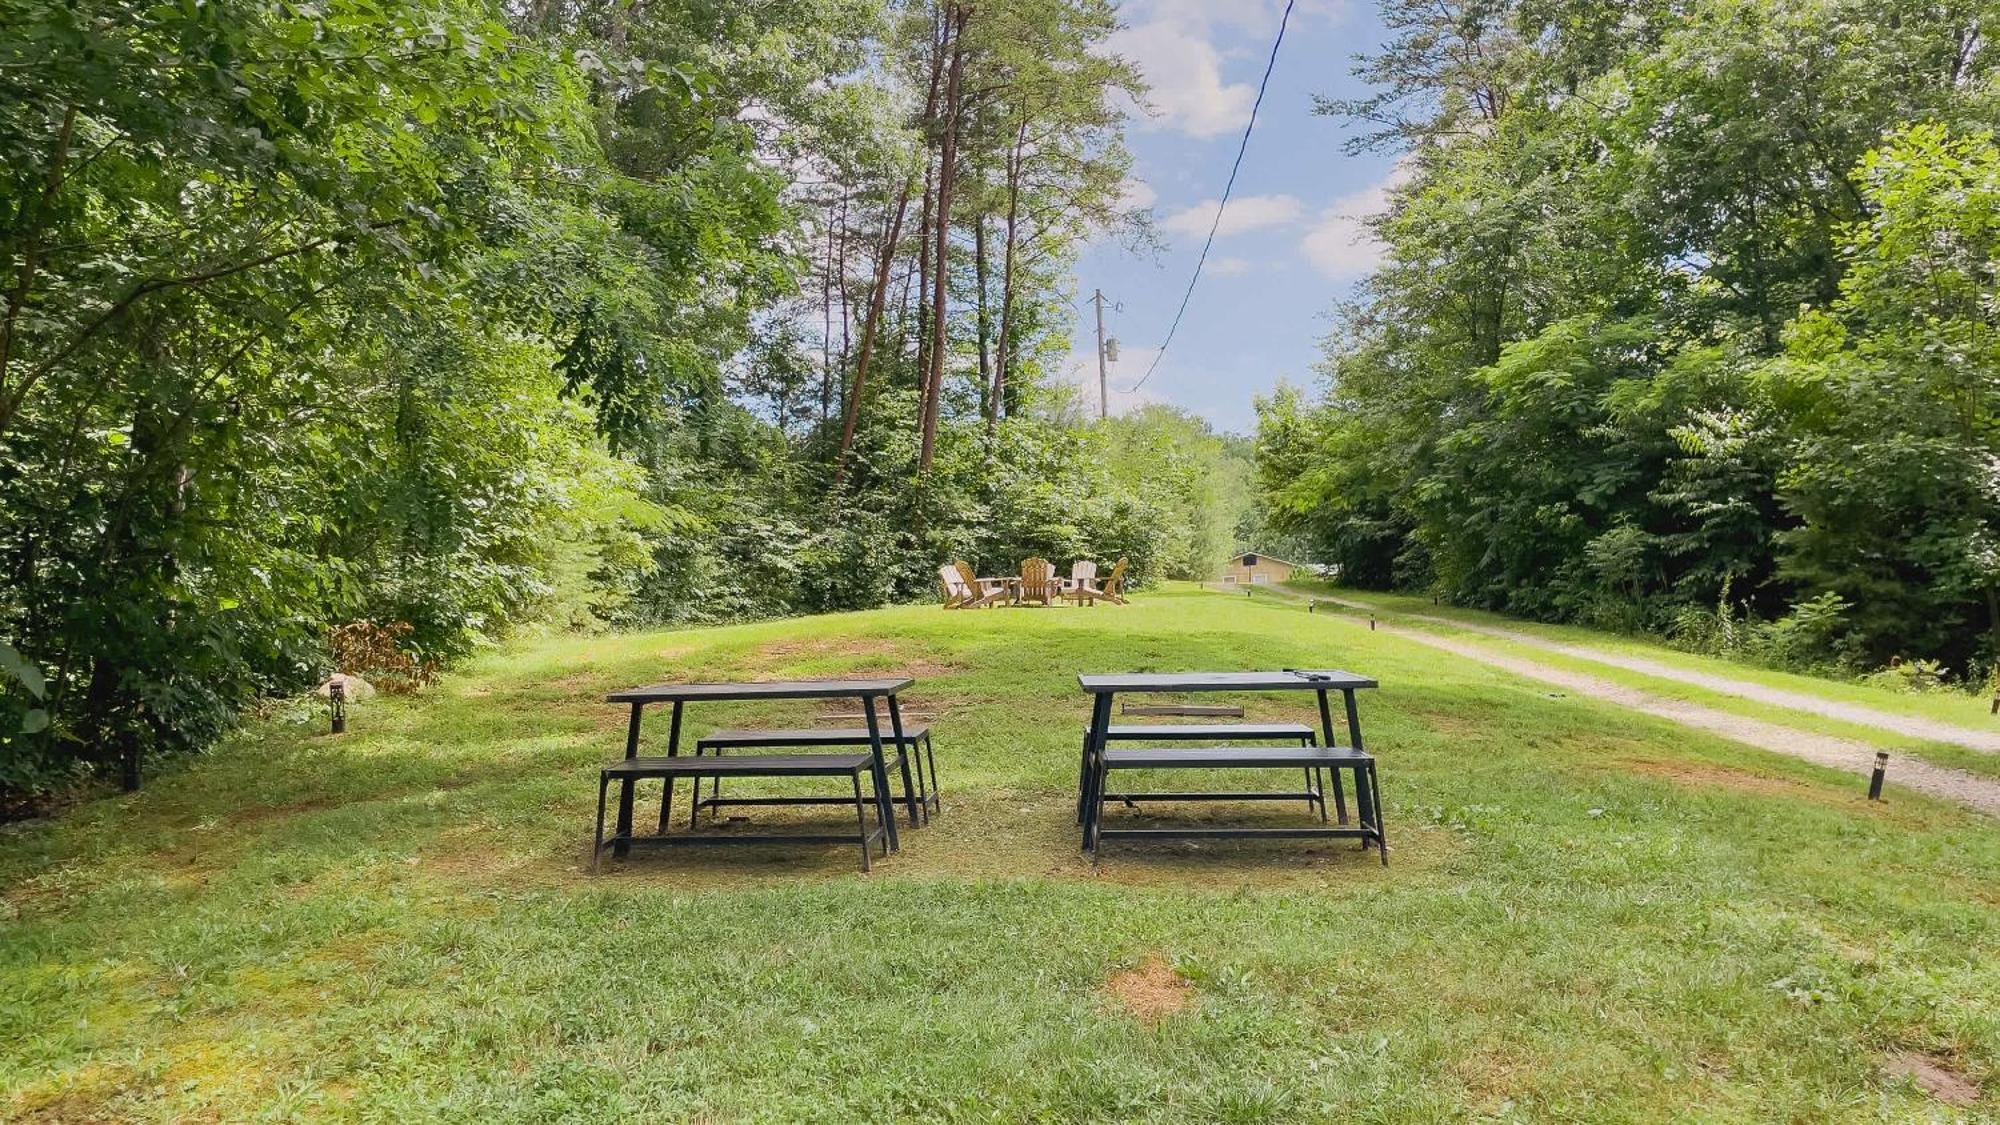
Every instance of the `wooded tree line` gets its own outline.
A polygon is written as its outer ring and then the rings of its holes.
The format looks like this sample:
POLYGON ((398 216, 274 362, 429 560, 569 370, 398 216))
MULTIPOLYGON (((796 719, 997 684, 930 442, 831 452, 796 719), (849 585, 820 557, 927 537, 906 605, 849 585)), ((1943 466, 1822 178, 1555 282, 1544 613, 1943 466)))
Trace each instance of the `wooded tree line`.
POLYGON ((1427 590, 1458 602, 1548 619, 1666 630, 1696 648, 1744 652, 1786 665, 1861 670, 1902 657, 1936 659, 1978 682, 2000 654, 2000 205, 1994 4, 1966 2, 1708 0, 1606 4, 1539 0, 1388 0, 1389 44, 1360 65, 1376 94, 1319 107, 1355 127, 1355 149, 1400 152, 1403 178, 1375 228, 1387 250, 1380 271, 1344 306, 1326 349, 1324 394, 1281 393, 1260 407, 1259 492, 1274 518, 1359 584, 1427 590))
POLYGON ((402 622, 411 660, 449 661, 522 621, 591 626, 704 621, 859 606, 928 593, 944 558, 1008 567, 1022 555, 1130 556, 1143 574, 1207 565, 1186 529, 1211 524, 1217 442, 1137 471, 1118 451, 1185 420, 1161 415, 1084 429, 1056 372, 1073 310, 1058 284, 1086 234, 1146 229, 1117 204, 1128 164, 1113 96, 1142 93, 1131 69, 1102 48, 1115 20, 1103 0, 576 0, 275 3, 270 0, 0 0, 0 749, 0 794, 40 793, 103 766, 136 783, 143 755, 206 744, 259 696, 303 690, 328 671, 327 630, 350 621, 402 622))

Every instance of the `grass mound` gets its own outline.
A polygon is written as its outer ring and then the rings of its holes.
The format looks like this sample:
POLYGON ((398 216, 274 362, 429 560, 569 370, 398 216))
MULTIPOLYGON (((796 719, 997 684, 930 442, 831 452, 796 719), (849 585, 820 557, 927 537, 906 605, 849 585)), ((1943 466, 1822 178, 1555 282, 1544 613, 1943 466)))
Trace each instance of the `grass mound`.
MULTIPOLYGON (((263 724, 138 795, 100 801, 0 838, 0 1113, 26 1120, 244 1118, 853 1120, 859 1118, 1285 1120, 1894 1118, 1991 1110, 2000 1057, 2000 828, 1967 812, 1904 794, 1870 806, 1850 779, 1515 681, 1343 619, 1237 597, 1174 590, 1116 609, 964 612, 905 608, 701 631, 546 641, 490 655, 416 700, 370 700, 337 740, 311 722, 263 724), (646 852, 596 878, 585 875, 597 766, 621 750, 624 712, 601 702, 606 690, 660 679, 834 675, 899 670, 920 676, 907 705, 934 725, 946 812, 863 878, 850 848, 646 852), (1364 728, 1381 759, 1392 867, 1350 845, 1198 843, 1114 849, 1099 870, 1080 860, 1072 817, 1076 745, 1088 708, 1076 671, 1342 666, 1383 682, 1362 700, 1364 728)), ((810 704, 690 708, 690 728, 814 723, 824 709, 810 704)), ((1250 696, 1252 717, 1309 720, 1309 699, 1250 696)), ((1164 809, 1174 815, 1304 817, 1300 810, 1164 809)))

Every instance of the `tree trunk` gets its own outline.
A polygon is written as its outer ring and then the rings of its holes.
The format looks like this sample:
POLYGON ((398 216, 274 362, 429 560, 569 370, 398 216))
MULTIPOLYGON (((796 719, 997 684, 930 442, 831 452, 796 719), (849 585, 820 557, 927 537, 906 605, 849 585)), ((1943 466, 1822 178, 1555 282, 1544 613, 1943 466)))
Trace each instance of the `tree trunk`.
POLYGON ((948 255, 952 193, 955 179, 963 57, 962 35, 969 10, 961 6, 953 6, 952 57, 944 105, 946 117, 939 159, 932 287, 932 302, 928 376, 923 396, 922 431, 918 468, 919 476, 927 473, 933 461, 939 417, 946 342, 948 255))
POLYGON ((833 379, 832 331, 834 262, 837 230, 830 214, 827 247, 824 262, 822 285, 822 372, 820 394, 820 423, 823 427, 830 419, 833 379))
POLYGON ((975 217, 974 227, 977 353, 982 414, 994 417, 990 401, 993 388, 991 354, 991 321, 988 297, 989 274, 987 244, 987 217, 983 211, 975 217))
POLYGON ((860 406, 876 338, 884 310, 891 272, 912 185, 907 180, 899 192, 892 210, 878 260, 873 287, 863 324, 853 382, 846 398, 840 447, 835 465, 833 482, 836 489, 842 483, 847 461, 851 453, 860 406))
MULTIPOLYGON (((936 122, 941 83, 944 75, 944 50, 949 41, 949 17, 944 15, 933 34, 931 44, 931 76, 923 115, 925 176, 917 239, 919 252, 916 289, 920 308, 930 289, 931 259, 931 234, 934 210, 934 179, 932 149, 940 132, 936 122)), ((924 382, 929 366, 930 335, 927 321, 920 318, 917 323, 918 343, 916 368, 921 402, 927 391, 924 382)), ((921 406, 919 427, 921 431, 921 406)))
MULTIPOLYGON (((918 309, 923 309, 927 303, 931 285, 931 235, 935 205, 935 179, 932 160, 927 141, 925 156, 925 176, 917 237, 919 251, 916 288, 918 309)), ((920 400, 927 394, 926 380, 929 368, 930 340, 930 323, 928 317, 920 315, 916 319, 917 342, 916 370, 920 400)))
POLYGON ((851 356, 849 290, 846 271, 847 263, 846 251, 849 241, 848 215, 850 196, 843 194, 839 223, 840 236, 837 246, 835 267, 839 305, 839 322, 841 336, 837 370, 844 374, 851 356))
POLYGON ((1027 125, 1025 120, 1018 125, 1015 141, 1007 156, 1006 168, 1008 203, 1003 250, 1001 310, 993 389, 990 402, 989 428, 995 428, 1005 410, 1006 395, 1010 386, 1009 369, 1014 360, 1013 325, 1014 278, 1018 233, 1021 156, 1027 125))

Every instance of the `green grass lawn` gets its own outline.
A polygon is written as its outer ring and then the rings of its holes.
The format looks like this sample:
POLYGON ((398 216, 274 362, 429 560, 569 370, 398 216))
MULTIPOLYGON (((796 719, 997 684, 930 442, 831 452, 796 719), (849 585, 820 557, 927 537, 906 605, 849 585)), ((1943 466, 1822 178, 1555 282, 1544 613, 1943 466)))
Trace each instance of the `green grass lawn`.
MULTIPOLYGON (((1174 589, 1117 608, 959 612, 913 607, 721 629, 525 643, 480 659, 422 698, 357 705, 348 736, 329 738, 318 715, 272 718, 136 796, 103 799, 0 838, 0 1116, 67 1121, 214 1118, 793 1120, 1902 1120, 2000 1113, 2000 831, 1990 820, 1904 792, 1870 806, 1849 778, 1525 683, 1414 644, 1249 599, 1174 589), (803 676, 902 670, 919 678, 907 706, 933 716, 946 811, 864 878, 852 847, 646 851, 594 878, 585 872, 597 765, 620 753, 624 715, 602 693, 656 679, 803 676), (1381 679, 1361 714, 1383 772, 1391 867, 1347 843, 1113 845, 1097 870, 1079 856, 1072 818, 1076 743, 1087 709, 1075 672, 1302 666, 1339 666, 1381 679), (1912 1052, 1987 1088, 1977 1105, 1953 1108, 1884 1066, 1912 1052)), ((811 721, 822 707, 691 708, 691 727, 811 721)), ((1305 718, 1309 699, 1250 696, 1253 717, 1305 718)))

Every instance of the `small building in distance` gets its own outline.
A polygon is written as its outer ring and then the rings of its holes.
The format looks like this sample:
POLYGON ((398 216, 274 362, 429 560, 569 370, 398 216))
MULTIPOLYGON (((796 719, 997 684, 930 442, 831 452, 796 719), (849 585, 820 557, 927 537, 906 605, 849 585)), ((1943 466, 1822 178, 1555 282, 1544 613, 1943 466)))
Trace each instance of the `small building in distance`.
POLYGON ((1281 583, 1289 580, 1297 570, 1303 569, 1299 565, 1269 556, 1245 552, 1228 561, 1218 578, 1223 585, 1265 585, 1281 583))

